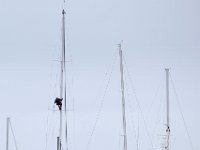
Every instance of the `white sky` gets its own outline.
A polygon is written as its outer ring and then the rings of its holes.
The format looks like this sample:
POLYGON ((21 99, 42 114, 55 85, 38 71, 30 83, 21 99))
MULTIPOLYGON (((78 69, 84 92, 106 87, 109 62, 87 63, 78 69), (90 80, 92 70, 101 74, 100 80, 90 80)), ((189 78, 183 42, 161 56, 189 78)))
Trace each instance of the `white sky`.
MULTIPOLYGON (((67 58, 73 62, 67 65, 68 71, 68 107, 72 110, 73 102, 72 97, 74 97, 75 111, 69 113, 69 139, 70 149, 75 150, 83 149, 88 150, 95 149, 120 149, 121 125, 120 89, 117 45, 122 39, 124 55, 129 72, 135 88, 135 92, 141 105, 154 145, 158 146, 158 134, 162 134, 161 129, 163 125, 165 109, 162 103, 164 99, 164 67, 171 67, 171 73, 193 143, 194 150, 200 149, 200 144, 198 140, 200 121, 199 115, 200 83, 200 26, 199 11, 200 2, 195 0, 99 0, 76 0, 68 1, 65 7, 67 12, 66 30, 67 58), (89 149, 85 149, 94 123, 108 78, 105 74, 110 72, 115 59, 112 76, 95 131, 89 149)), ((32 1, 22 0, 0 0, 0 103, 0 149, 5 149, 5 118, 10 115, 20 150, 45 150, 47 123, 47 117, 49 123, 47 135, 48 135, 47 145, 49 150, 55 149, 55 142, 57 134, 57 113, 49 111, 47 107, 51 108, 57 94, 58 82, 58 70, 57 61, 61 47, 60 45, 61 17, 62 1, 50 0, 36 0, 32 1)), ((137 118, 140 117, 140 149, 149 149, 151 146, 146 134, 143 122, 133 95, 130 90, 130 81, 125 70, 128 92, 129 91, 131 95, 126 94, 127 102, 127 116, 129 149, 136 149, 135 135, 137 128, 137 118)), ((190 148, 183 122, 179 113, 172 86, 170 86, 171 101, 172 149, 188 150, 190 148)), ((13 149, 13 140, 11 136, 11 149, 13 149)))

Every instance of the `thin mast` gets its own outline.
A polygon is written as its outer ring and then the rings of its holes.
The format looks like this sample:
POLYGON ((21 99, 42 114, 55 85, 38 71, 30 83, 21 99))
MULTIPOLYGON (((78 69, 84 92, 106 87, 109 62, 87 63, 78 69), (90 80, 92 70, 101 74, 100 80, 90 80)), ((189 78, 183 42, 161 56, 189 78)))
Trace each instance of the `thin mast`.
POLYGON ((124 88, 124 79, 123 66, 122 53, 121 44, 117 45, 119 46, 119 52, 120 60, 120 64, 121 80, 121 85, 122 101, 122 107, 123 123, 123 134, 124 138, 123 145, 123 150, 127 150, 127 140, 126 125, 126 120, 125 107, 125 103, 124 88))
MULTIPOLYGON (((61 63, 61 70, 60 85, 60 98, 63 99, 63 88, 64 72, 65 56, 65 12, 63 8, 62 15, 62 48, 61 63)), ((60 111, 60 131, 59 135, 61 139, 62 133, 62 108, 60 111)))
POLYGON ((6 128, 7 126, 6 131, 6 150, 9 150, 9 126, 10 118, 7 118, 6 121, 6 128))
MULTIPOLYGON (((62 49, 61 64, 61 71, 60 86, 60 97, 63 101, 63 86, 64 74, 65 58, 65 12, 63 8, 62 15, 62 49)), ((59 131, 60 143, 59 150, 61 150, 61 146, 62 132, 62 116, 63 112, 61 107, 60 112, 60 133, 59 131)))
POLYGON ((63 0, 63 4, 62 15, 62 65, 61 65, 62 67, 62 85, 64 85, 64 89, 63 87, 62 90, 64 93, 62 93, 64 98, 64 110, 66 115, 66 112, 66 76, 65 77, 65 78, 63 76, 63 75, 66 75, 66 66, 65 65, 66 60, 65 59, 65 50, 66 52, 65 48, 66 50, 65 37, 65 13, 66 15, 65 8, 65 2, 67 1, 63 0), (65 79, 64 83, 63 80, 63 78, 64 80, 65 79))
POLYGON ((166 123, 167 127, 166 131, 167 135, 167 145, 165 147, 166 150, 169 150, 169 144, 170 130, 169 114, 169 68, 167 68, 165 69, 166 73, 166 105, 167 103, 166 107, 167 105, 166 112, 167 116, 166 120, 167 124, 166 123))
MULTIPOLYGON (((65 75, 64 79, 65 79, 64 83, 63 81, 64 86, 63 91, 64 91, 63 95, 64 101, 64 105, 65 117, 66 121, 65 132, 66 148, 66 150, 68 150, 68 131, 67 126, 68 128, 67 123, 67 110, 66 105, 67 107, 66 102, 67 104, 66 100, 66 68, 65 61, 66 63, 65 53, 66 49, 65 51, 66 48, 65 43, 65 38, 66 40, 65 35, 65 15, 66 13, 63 7, 62 16, 63 16, 62 19, 62 42, 63 58, 63 75, 65 75)), ((64 4, 65 4, 65 0, 64 0, 64 4)))
POLYGON ((61 68, 60 79, 60 94, 59 98, 56 98, 54 103, 58 106, 60 113, 60 121, 59 136, 57 138, 57 150, 61 150, 62 144, 61 146, 62 141, 61 143, 62 135, 62 123, 63 125, 62 118, 63 120, 62 113, 63 115, 62 104, 63 99, 64 97, 65 111, 66 109, 66 96, 63 96, 63 92, 65 93, 64 89, 65 90, 67 90, 63 88, 64 82, 63 83, 64 78, 65 64, 65 12, 63 8, 62 15, 62 44, 61 59, 60 64, 61 68))

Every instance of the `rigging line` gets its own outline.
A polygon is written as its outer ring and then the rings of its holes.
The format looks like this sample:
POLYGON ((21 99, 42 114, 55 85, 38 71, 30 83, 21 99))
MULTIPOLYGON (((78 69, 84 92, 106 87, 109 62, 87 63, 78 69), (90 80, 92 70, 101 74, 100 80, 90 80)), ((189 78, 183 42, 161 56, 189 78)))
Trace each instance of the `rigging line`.
POLYGON ((11 122, 10 120, 9 122, 11 130, 14 140, 14 142, 16 150, 18 150, 18 148, 15 135, 14 134, 11 122))
MULTIPOLYGON (((55 82, 54 87, 54 89, 56 89, 58 87, 59 73, 58 74, 59 70, 58 72, 59 68, 59 64, 57 62, 56 69, 56 75, 55 80, 58 82, 55 82)), ((54 92, 55 97, 57 95, 56 92, 54 92)), ((53 90, 55 91, 57 90, 55 90, 53 90)))
MULTIPOLYGON (((98 121, 100 117, 100 114, 102 110, 105 99, 106 94, 108 90, 109 85, 111 80, 112 72, 113 74, 114 67, 116 63, 117 54, 116 57, 114 59, 113 64, 112 64, 110 73, 108 79, 103 95, 101 99, 100 106, 97 113, 93 128, 92 129, 88 142, 86 148, 86 150, 89 150, 89 148, 92 138, 94 134, 94 132, 96 128, 98 121)), ((108 70, 105 75, 104 79, 106 79, 106 78, 108 74, 108 70)))
POLYGON ((139 102, 136 94, 135 89, 133 85, 133 81, 132 80, 128 69, 127 64, 124 57, 123 58, 125 66, 125 67, 127 71, 131 86, 132 90, 136 100, 140 113, 141 113, 144 124, 148 138, 149 138, 151 146, 153 147, 153 144, 152 139, 150 135, 149 130, 148 130, 146 121, 144 115, 142 111, 142 109, 139 102))
MULTIPOLYGON (((65 34, 65 38, 67 42, 68 41, 65 45, 66 48, 67 46, 65 53, 69 55, 68 57, 70 58, 70 65, 66 66, 69 68, 67 69, 71 71, 69 72, 68 73, 68 81, 66 76, 65 75, 67 82, 66 84, 65 82, 66 86, 68 83, 68 87, 67 85, 66 87, 66 91, 69 91, 65 93, 66 95, 66 99, 68 94, 68 96, 68 97, 71 101, 72 98, 72 109, 73 117, 74 119, 75 118, 74 111, 75 107, 74 109, 75 101, 73 91, 74 85, 74 81, 73 66, 72 55, 70 50, 69 43, 68 34, 65 34), (68 93, 73 93, 71 94, 68 93)), ((74 124, 73 127, 75 127, 75 121, 73 118, 73 124, 74 124)), ((74 136, 73 141, 75 141, 75 137, 74 136)), ((73 133, 74 133, 75 133, 74 129, 73 128, 73 133)), ((66 72, 68 71, 66 69, 65 72, 67 74, 66 72)), ((65 58, 67 59, 66 55, 65 58)), ((64 31, 67 32, 67 30, 64 31)), ((69 61, 64 61, 67 62, 69 61)), ((67 112, 67 107, 66 110, 67 112)), ((72 134, 74 135, 75 135, 75 134, 72 134)))
MULTIPOLYGON (((151 133, 152 137, 152 141, 154 141, 154 140, 157 136, 155 134, 158 128, 159 123, 161 122, 161 118, 164 118, 158 115, 161 115, 161 110, 163 110, 164 109, 162 105, 163 105, 164 97, 164 92, 161 92, 160 96, 158 97, 159 101, 158 100, 157 105, 155 109, 155 114, 156 112, 155 117, 155 121, 156 122, 152 123, 152 127, 151 130, 152 128, 151 133)), ((165 87, 162 87, 161 91, 163 91, 163 88, 165 87)))
POLYGON ((192 141, 190 134, 189 129, 187 126, 183 113, 181 105, 179 99, 178 95, 176 91, 174 82, 172 78, 171 73, 170 75, 169 73, 172 84, 174 92, 176 98, 176 102, 177 102, 180 113, 185 127, 186 131, 189 141, 191 149, 194 150, 193 144, 192 141))
MULTIPOLYGON (((126 101, 127 99, 128 104, 129 108, 128 106, 129 109, 126 110, 129 110, 131 115, 130 114, 131 119, 131 123, 133 124, 133 127, 135 123, 134 122, 134 118, 133 120, 134 116, 133 107, 131 104, 131 102, 129 98, 130 98, 130 94, 129 91, 130 91, 128 87, 129 86, 125 86, 126 91, 127 95, 126 101)), ((124 74, 124 80, 125 78, 124 82, 125 80, 125 85, 128 85, 127 78, 126 80, 127 76, 125 71, 124 74)), ((134 137, 136 140, 136 144, 137 142, 137 135, 136 131, 133 131, 137 129, 135 129, 132 131, 135 132, 134 135, 136 137, 134 137)))
POLYGON ((159 103, 158 104, 158 109, 156 110, 155 123, 154 125, 153 123, 153 128, 151 129, 153 129, 152 133, 155 133, 157 128, 157 127, 161 121, 162 120, 159 118, 164 118, 159 116, 160 114, 161 116, 161 111, 163 108, 162 104, 163 104, 164 99, 163 96, 164 98, 164 93, 162 93, 159 99, 160 99, 159 103))
POLYGON ((68 116, 67 118, 67 113, 65 113, 66 119, 66 130, 65 134, 66 138, 66 149, 68 150, 68 125, 67 120, 68 116))
MULTIPOLYGON (((65 62, 64 62, 64 80, 65 80, 64 82, 64 111, 65 111, 65 115, 67 112, 66 112, 67 111, 67 104, 66 104, 67 103, 67 92, 66 92, 66 86, 67 86, 67 83, 66 83, 66 65, 65 65, 65 62)), ((65 52, 64 52, 64 61, 65 61, 65 52)), ((65 51, 65 50, 64 50, 65 51)))
MULTIPOLYGON (((139 113, 137 113, 137 119, 138 117, 137 122, 137 129, 134 129, 138 131, 134 131, 138 133, 134 133, 136 141, 136 146, 137 150, 139 150, 139 129, 140 131, 139 126, 139 113)), ((134 126, 134 118, 133 120, 134 116, 134 112, 132 111, 133 109, 132 105, 131 107, 131 102, 129 98, 128 99, 127 97, 127 101, 129 102, 129 106, 128 104, 131 114, 131 121, 134 126)), ((129 92, 130 91, 128 87, 128 86, 126 86, 127 93, 128 98, 130 95, 129 92)), ((125 71, 125 81, 126 85, 129 85, 128 84, 128 83, 126 79, 127 77, 126 73, 127 74, 125 71)), ((128 70, 124 70, 126 71, 128 70)))
POLYGON ((161 78, 159 82, 159 83, 154 96, 152 100, 151 101, 150 108, 149 106, 148 112, 152 111, 153 106, 157 97, 162 84, 161 80, 162 82, 161 78))
MULTIPOLYGON (((60 31, 60 27, 59 26, 59 31, 55 32, 60 34, 56 35, 56 38, 58 35, 58 39, 57 37, 56 40, 52 47, 51 58, 55 59, 56 61, 61 59, 59 59, 59 54, 57 52, 58 49, 60 49, 60 46, 59 41, 61 41, 60 31)), ((50 81, 54 81, 53 80, 57 81, 58 79, 58 63, 52 63, 53 61, 51 60, 51 64, 50 77, 50 81), (56 73, 53 72, 55 71, 56 73), (53 69, 54 68, 56 69, 53 69)), ((52 94, 55 98, 56 96, 56 90, 54 90, 58 88, 56 88, 57 86, 57 82, 50 82, 51 84, 50 83, 51 88, 51 92, 49 93, 51 93, 50 98, 52 94)), ((49 105, 53 102, 49 101, 51 100, 51 97, 48 102, 48 110, 50 107, 49 105)))
MULTIPOLYGON (((72 96, 71 94, 72 102, 72 106, 73 104, 72 108, 73 112, 72 110, 73 120, 73 136, 74 150, 76 149, 75 146, 75 116, 76 118, 75 113, 75 100, 73 90, 74 92, 73 88, 74 90, 74 78, 73 65, 73 61, 71 61, 70 65, 71 65, 70 69, 71 67, 71 90, 72 96)), ((70 55, 71 60, 73 60, 72 55, 70 55)))
MULTIPOLYGON (((73 68, 73 65, 72 56, 70 52, 69 47, 68 48, 68 52, 71 62, 69 67, 68 65, 68 70, 70 70, 70 72, 68 72, 68 79, 68 81, 66 76, 64 77, 66 77, 66 81, 64 82, 69 81, 66 83, 64 84, 67 85, 68 82, 68 86, 68 87, 66 86, 66 91, 65 95, 66 94, 66 99, 68 94, 68 99, 72 100, 72 107, 73 123, 73 127, 75 127, 75 122, 74 117, 75 119, 74 110, 75 108, 74 107, 75 103, 73 91, 74 85, 74 81, 73 70, 72 72, 73 68), (71 95, 66 93, 73 93, 71 95), (71 71, 71 75, 70 73, 71 71)), ((75 137, 73 137, 73 141, 75 144, 74 140, 75 142, 75 137)), ((75 132, 73 128, 73 133, 76 133, 75 132)), ((66 75, 67 73, 66 73, 67 71, 65 70, 66 75)), ((66 110, 67 112, 67 107, 66 110)), ((76 134, 74 134, 72 134, 74 135, 76 134)))
MULTIPOLYGON (((65 107, 65 111, 66 123, 66 128, 65 126, 66 130, 65 132, 66 144, 66 149, 68 150, 68 124, 67 117, 68 119, 67 114, 66 108, 65 107)), ((66 104, 66 79, 65 81, 65 106, 66 104)))
MULTIPOLYGON (((66 51, 65 49, 66 56, 67 54, 70 59, 69 61, 64 61, 66 62, 70 62, 70 65, 72 65, 67 67, 71 67, 70 69, 70 73, 72 69, 71 68, 73 68, 73 64, 72 60, 73 60, 72 58, 72 54, 70 53, 72 53, 70 49, 70 44, 69 40, 70 42, 69 35, 70 34, 67 34, 68 29, 67 31, 66 29, 66 25, 67 25, 65 22, 65 41, 68 41, 66 42, 65 43, 65 47, 66 51)), ((73 88, 73 84, 74 78, 73 80, 73 76, 72 74, 71 84, 72 84, 71 88, 73 88)), ((69 88, 68 91, 70 88, 70 84, 68 88, 69 88)), ((72 95, 72 99, 75 99, 73 97, 72 95)), ((64 0, 64 4, 65 2, 68 3, 64 0)), ((67 58, 65 55, 66 59, 67 59, 67 58)), ((66 18, 65 21, 66 23, 66 18)), ((65 13, 66 15, 66 12, 65 13)))

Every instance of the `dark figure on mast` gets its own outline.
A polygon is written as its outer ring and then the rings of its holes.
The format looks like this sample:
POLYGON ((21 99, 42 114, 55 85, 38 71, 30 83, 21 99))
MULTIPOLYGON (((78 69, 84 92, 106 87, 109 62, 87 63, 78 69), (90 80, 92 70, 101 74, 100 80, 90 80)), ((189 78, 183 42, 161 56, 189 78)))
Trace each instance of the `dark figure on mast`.
POLYGON ((58 107, 61 112, 62 106, 62 100, 64 99, 60 98, 56 98, 54 102, 58 107))

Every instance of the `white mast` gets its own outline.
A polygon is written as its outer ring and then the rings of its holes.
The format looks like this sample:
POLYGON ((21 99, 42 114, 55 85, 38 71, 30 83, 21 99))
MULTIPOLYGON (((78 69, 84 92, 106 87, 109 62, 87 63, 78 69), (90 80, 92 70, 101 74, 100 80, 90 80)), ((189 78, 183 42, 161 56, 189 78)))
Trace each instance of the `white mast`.
POLYGON ((166 107, 167 106, 166 110, 167 116, 166 120, 167 124, 166 123, 167 129, 166 128, 167 137, 167 142, 165 148, 167 150, 169 150, 169 144, 170 130, 169 114, 169 68, 167 68, 165 69, 166 73, 166 105, 167 103, 166 107))
POLYGON ((124 88, 124 77, 123 68, 123 64, 122 55, 123 55, 122 53, 121 44, 117 45, 119 46, 119 52, 120 60, 120 64, 121 80, 121 85, 122 101, 122 107, 123 123, 123 135, 124 139, 123 144, 123 150, 127 150, 127 140, 126 125, 126 120, 125 107, 125 103, 124 88))
MULTIPOLYGON (((62 146, 61 142, 62 136, 62 127, 63 121, 62 123, 63 115, 62 104, 63 98, 66 98, 63 96, 64 90, 65 90, 63 84, 64 86, 64 78, 65 62, 65 11, 63 8, 62 13, 62 46, 61 59, 60 64, 61 68, 60 81, 60 94, 59 98, 56 98, 55 102, 59 109, 60 113, 60 121, 59 136, 57 138, 57 150, 61 150, 62 146)), ((66 105, 66 101, 64 101, 65 107, 66 105)))
MULTIPOLYGON (((65 12, 63 8, 62 15, 63 15, 62 18, 62 49, 61 64, 61 71, 60 86, 60 98, 63 99, 63 87, 64 71, 64 65, 65 61, 64 59, 65 55, 64 57, 65 53, 65 12)), ((60 111, 60 131, 59 135, 61 139, 62 133, 62 108, 60 111)))
POLYGON ((9 124, 10 120, 9 116, 6 120, 6 150, 9 150, 9 124))

